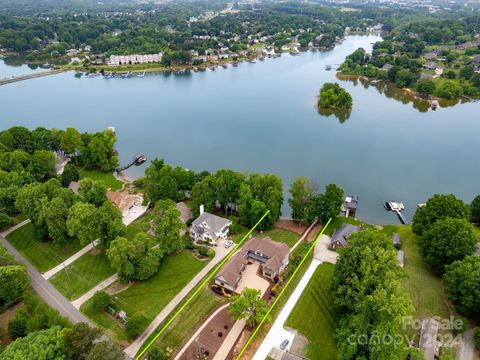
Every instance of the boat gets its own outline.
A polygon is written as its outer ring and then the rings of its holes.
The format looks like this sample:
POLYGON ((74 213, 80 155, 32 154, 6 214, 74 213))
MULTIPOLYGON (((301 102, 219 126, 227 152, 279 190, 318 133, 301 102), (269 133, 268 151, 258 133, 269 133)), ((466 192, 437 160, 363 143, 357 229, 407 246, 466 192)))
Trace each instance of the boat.
POLYGON ((130 78, 131 77, 131 73, 129 70, 129 72, 122 74, 122 78, 130 78))
POLYGON ((260 61, 264 61, 265 60, 265 56, 264 58, 263 56, 259 58, 260 61))
POLYGON ((222 64, 222 67, 225 69, 229 68, 228 67, 228 65, 226 64, 222 64))
POLYGON ((137 77, 142 78, 144 78, 146 73, 145 69, 142 73, 138 74, 137 73, 137 77))
POLYGON ((325 68, 325 70, 330 71, 332 69, 332 65, 326 65, 325 68))
POLYGON ((232 66, 237 67, 238 66, 238 62, 236 61, 235 60, 232 64, 232 66))
POLYGON ((416 207, 421 208, 426 206, 426 203, 420 203, 416 205, 418 206, 416 207))
POLYGON ((403 211, 405 208, 403 203, 394 201, 389 201, 391 202, 385 202, 384 206, 387 211, 394 211, 396 212, 403 211))
POLYGON ((301 55, 300 54, 300 52, 298 51, 294 51, 290 52, 290 55, 295 56, 301 55))

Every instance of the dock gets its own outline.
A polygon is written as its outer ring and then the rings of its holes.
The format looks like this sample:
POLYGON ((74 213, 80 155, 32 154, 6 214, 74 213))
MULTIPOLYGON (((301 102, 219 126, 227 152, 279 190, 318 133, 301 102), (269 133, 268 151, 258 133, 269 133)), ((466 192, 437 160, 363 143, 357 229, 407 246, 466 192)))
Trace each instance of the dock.
POLYGON ((401 210, 391 210, 394 211, 396 213, 401 223, 405 225, 406 223, 407 225, 407 223, 406 219, 405 219, 400 211, 401 210))
POLYGON ((0 79, 0 85, 5 85, 11 83, 32 79, 36 78, 41 77, 58 74, 66 71, 68 70, 59 69, 55 70, 51 70, 23 75, 15 76, 9 77, 11 78, 0 79))
POLYGON ((389 201, 391 202, 387 202, 384 204, 384 208, 388 211, 395 212, 397 215, 399 219, 402 224, 407 224, 407 222, 401 212, 405 209, 405 207, 403 203, 394 201, 389 201))

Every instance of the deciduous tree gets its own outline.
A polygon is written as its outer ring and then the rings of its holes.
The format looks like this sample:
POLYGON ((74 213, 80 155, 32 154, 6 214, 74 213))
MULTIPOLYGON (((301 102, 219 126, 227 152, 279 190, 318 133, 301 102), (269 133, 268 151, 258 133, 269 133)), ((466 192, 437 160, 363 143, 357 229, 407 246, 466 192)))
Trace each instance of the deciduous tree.
POLYGON ((161 200, 156 203, 154 211, 154 221, 155 233, 159 241, 160 247, 166 254, 170 254, 183 247, 183 242, 181 236, 181 231, 186 229, 186 227, 180 219, 181 212, 177 209, 175 202, 171 200, 161 200))
POLYGON ((246 288, 242 291, 241 295, 233 297, 229 307, 229 310, 235 320, 245 320, 247 325, 252 327, 259 323, 264 317, 267 314, 268 308, 266 301, 261 297, 261 292, 256 289, 246 288))

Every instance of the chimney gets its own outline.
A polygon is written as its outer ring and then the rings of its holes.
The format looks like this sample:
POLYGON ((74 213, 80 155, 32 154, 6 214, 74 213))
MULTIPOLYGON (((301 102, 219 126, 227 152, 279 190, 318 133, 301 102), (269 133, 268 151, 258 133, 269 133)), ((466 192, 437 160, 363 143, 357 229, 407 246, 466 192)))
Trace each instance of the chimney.
POLYGON ((200 214, 201 216, 204 212, 204 205, 202 205, 204 204, 200 205, 200 214))

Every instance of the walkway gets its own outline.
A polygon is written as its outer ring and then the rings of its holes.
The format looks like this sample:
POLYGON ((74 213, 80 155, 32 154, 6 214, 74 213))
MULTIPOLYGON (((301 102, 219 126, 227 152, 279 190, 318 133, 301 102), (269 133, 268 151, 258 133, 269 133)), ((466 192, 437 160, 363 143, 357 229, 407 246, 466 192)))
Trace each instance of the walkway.
POLYGON ((315 226, 317 224, 318 220, 315 220, 305 231, 300 238, 292 247, 290 250, 290 253, 292 253, 294 249, 302 243, 302 241, 304 241, 311 231, 315 226))
POLYGON ((73 306, 77 309, 80 309, 81 305, 87 301, 94 296, 94 294, 98 291, 100 291, 106 288, 118 280, 118 274, 114 274, 100 283, 83 295, 77 299, 71 302, 73 306))
POLYGON ((190 339, 183 347, 178 353, 175 357, 174 360, 179 360, 184 353, 195 339, 197 339, 200 334, 202 331, 209 323, 214 317, 218 315, 218 313, 229 306, 229 303, 227 303, 218 308, 202 325, 193 335, 190 339))
POLYGON ((66 317, 73 323, 83 322, 88 324, 93 327, 94 325, 69 302, 46 280, 42 276, 9 242, 2 236, 0 234, 0 241, 5 248, 14 256, 16 260, 24 264, 27 268, 29 276, 30 277, 33 289, 42 297, 47 304, 59 311, 61 315, 66 317))
POLYGON ((27 224, 31 222, 31 220, 29 219, 27 219, 12 227, 11 227, 0 234, 0 236, 6 237, 11 233, 27 224))
POLYGON ((223 342, 219 349, 214 356, 213 360, 225 360, 230 352, 230 351, 234 345, 241 334, 246 324, 244 320, 237 320, 223 342))
POLYGON ((83 248, 73 255, 60 264, 56 266, 52 269, 44 273, 43 276, 46 280, 60 271, 64 269, 76 260, 85 254, 99 244, 100 240, 98 239, 97 239, 83 248))
POLYGON ((273 347, 279 347, 280 343, 285 339, 290 340, 286 350, 291 346, 295 336, 294 334, 284 329, 283 325, 287 319, 304 290, 314 273, 316 269, 322 262, 314 258, 312 262, 292 294, 276 319, 264 340, 255 354, 252 360, 264 360, 268 355, 273 347))
POLYGON ((49 71, 38 72, 30 74, 16 76, 9 78, 4 79, 0 79, 0 85, 4 85, 10 83, 31 79, 39 77, 47 76, 61 73, 67 71, 65 70, 47 70, 49 71))
POLYGON ((210 271, 213 268, 235 247, 233 246, 228 249, 224 248, 224 241, 218 243, 218 245, 215 249, 215 257, 183 288, 157 316, 142 334, 124 350, 126 354, 133 358, 146 340, 167 317, 175 308, 188 294, 193 288, 195 288, 210 271))

